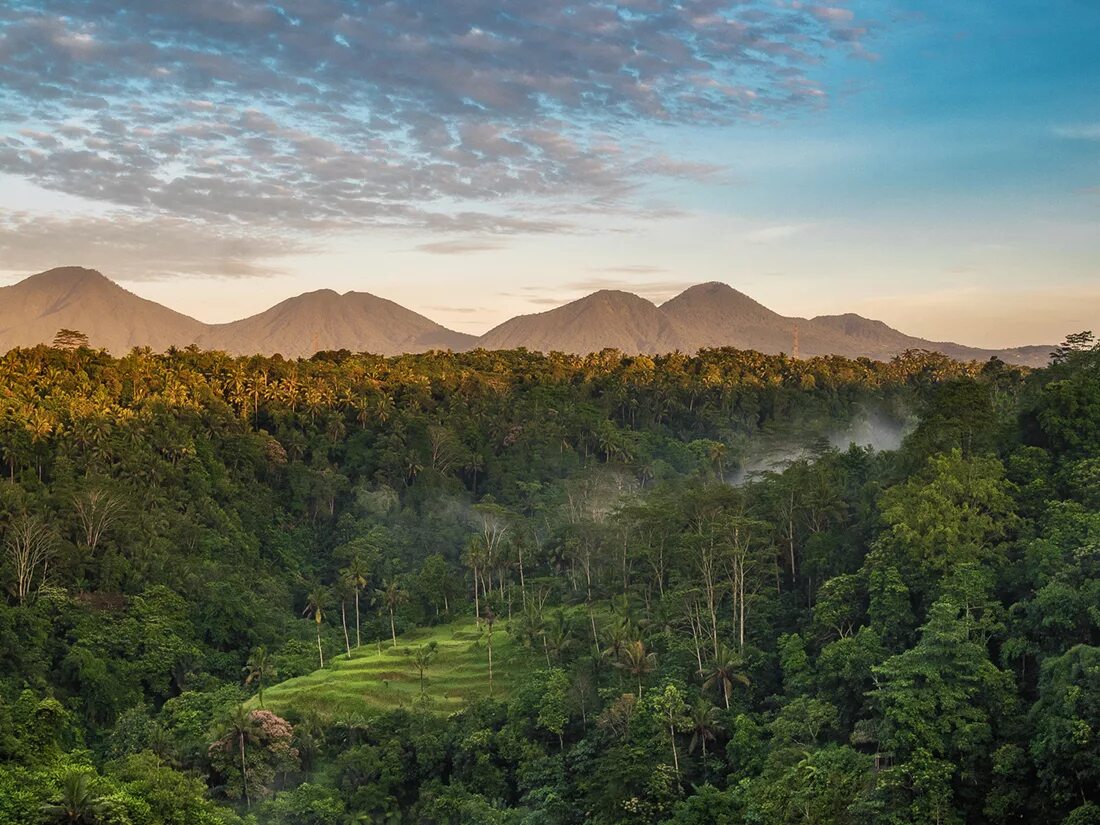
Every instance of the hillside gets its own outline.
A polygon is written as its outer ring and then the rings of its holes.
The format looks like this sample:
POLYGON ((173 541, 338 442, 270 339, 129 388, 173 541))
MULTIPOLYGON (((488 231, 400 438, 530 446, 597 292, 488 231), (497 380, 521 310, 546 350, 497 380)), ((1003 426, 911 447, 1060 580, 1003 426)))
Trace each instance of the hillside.
POLYGON ((91 346, 105 348, 116 354, 124 354, 135 346, 148 346, 161 352, 171 346, 183 347, 197 341, 206 328, 201 322, 156 303, 136 296, 96 271, 79 267, 61 267, 35 275, 13 285, 0 288, 0 353, 15 347, 51 342, 59 329, 65 328, 78 330, 88 335, 91 346))
POLYGON ((783 316, 724 283, 712 282, 694 286, 659 306, 629 292, 605 289, 547 311, 514 317, 478 337, 454 331, 394 302, 363 292, 338 293, 327 288, 293 297, 249 318, 211 326, 132 294, 94 270, 68 266, 31 276, 12 286, 0 288, 0 351, 50 342, 61 327, 86 332, 91 344, 121 355, 136 345, 159 350, 193 344, 238 355, 262 354, 304 358, 323 350, 349 350, 390 356, 432 350, 511 349, 582 354, 613 348, 629 354, 652 354, 726 347, 754 350, 768 354, 793 353, 797 336, 799 357, 837 355, 887 360, 910 349, 934 350, 960 360, 986 360, 994 356, 1014 365, 1043 366, 1048 361, 1049 344, 990 351, 953 342, 932 341, 905 334, 879 321, 852 314, 800 318, 783 316))
POLYGON ((546 312, 515 317, 492 329, 478 340, 478 346, 487 349, 511 349, 520 347, 545 352, 554 350, 581 354, 612 348, 629 353, 657 353, 684 349, 685 341, 677 323, 665 315, 650 302, 630 293, 611 290, 603 290, 546 312))
MULTIPOLYGON (((483 635, 477 630, 472 618, 434 627, 417 629, 399 636, 396 648, 387 639, 353 650, 350 660, 344 653, 327 661, 324 669, 274 685, 264 692, 264 706, 282 715, 291 710, 300 713, 310 708, 329 718, 418 706, 433 713, 448 714, 459 710, 471 700, 489 695, 487 650, 483 635), (422 698, 420 676, 413 657, 417 648, 436 643, 437 654, 425 671, 422 698)), ((517 644, 500 623, 493 632, 494 680, 493 696, 505 698, 516 679, 532 667, 532 656, 517 644)), ((251 703, 258 708, 258 698, 251 703)))
POLYGON ((341 295, 332 290, 324 289, 291 298, 259 314, 234 322, 209 327, 199 341, 202 346, 235 354, 278 353, 288 357, 307 357, 318 351, 343 349, 387 355, 418 352, 436 349, 466 349, 475 339, 471 336, 452 331, 391 301, 361 292, 349 292, 341 295))

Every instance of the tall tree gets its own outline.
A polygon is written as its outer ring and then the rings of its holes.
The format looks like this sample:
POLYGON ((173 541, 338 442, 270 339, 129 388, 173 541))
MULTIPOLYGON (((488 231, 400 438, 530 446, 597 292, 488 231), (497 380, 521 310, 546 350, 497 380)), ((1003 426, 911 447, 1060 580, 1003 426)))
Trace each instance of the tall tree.
POLYGON ((306 604, 303 610, 303 615, 312 617, 315 624, 317 646, 319 657, 320 667, 324 669, 324 660, 321 633, 322 624, 328 601, 328 593, 324 588, 318 585, 310 590, 307 595, 306 604))
POLYGON ((261 708, 264 706, 263 695, 265 681, 276 676, 277 672, 273 658, 264 646, 259 646, 252 651, 244 668, 245 676, 245 684, 250 686, 254 681, 257 685, 259 703, 261 708))

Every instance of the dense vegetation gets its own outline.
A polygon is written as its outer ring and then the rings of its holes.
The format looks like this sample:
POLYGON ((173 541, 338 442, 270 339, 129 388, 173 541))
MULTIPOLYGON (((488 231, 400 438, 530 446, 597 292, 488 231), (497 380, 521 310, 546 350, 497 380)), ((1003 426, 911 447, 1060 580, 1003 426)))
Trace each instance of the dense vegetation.
POLYGON ((1085 334, 1070 339, 1047 369, 1028 373, 998 363, 963 365, 921 352, 884 364, 835 358, 801 361, 728 350, 652 359, 608 352, 581 358, 510 352, 377 357, 325 352, 303 362, 189 351, 114 357, 73 344, 14 351, 0 359, 0 572, 7 595, 0 607, 0 823, 601 823, 1100 823, 1100 351, 1085 334), (849 435, 869 420, 908 433, 897 451, 849 445, 849 435))

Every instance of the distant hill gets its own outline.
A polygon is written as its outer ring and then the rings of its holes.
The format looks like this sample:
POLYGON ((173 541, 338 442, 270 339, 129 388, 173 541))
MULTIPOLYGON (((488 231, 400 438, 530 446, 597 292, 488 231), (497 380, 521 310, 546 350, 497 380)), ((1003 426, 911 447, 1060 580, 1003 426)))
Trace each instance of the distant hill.
POLYGON ((186 346, 196 341, 206 326, 197 320, 130 293, 95 270, 78 267, 62 267, 32 276, 16 284, 0 288, 0 353, 15 347, 51 342, 58 330, 64 328, 78 330, 89 336, 89 344, 118 353, 125 353, 135 346, 147 346, 161 351, 171 346, 186 346))
POLYGON ((934 350, 961 360, 985 360, 994 355, 1009 363, 1040 366, 1047 362, 1051 345, 992 350, 970 347, 951 342, 935 342, 907 335, 879 321, 852 314, 815 317, 811 319, 781 316, 724 283, 712 282, 691 287, 661 306, 659 310, 685 330, 686 350, 691 351, 706 347, 732 346, 772 354, 792 352, 797 332, 799 354, 804 357, 835 354, 884 360, 910 349, 934 350))
POLYGON ((658 353, 685 349, 685 340, 675 322, 648 301, 630 293, 611 290, 602 290, 573 302, 545 312, 515 317, 494 328, 478 339, 477 346, 487 349, 511 349, 520 347, 545 352, 554 350, 581 353, 613 348, 629 353, 658 353))
POLYGON ((734 347, 772 354, 797 350, 801 357, 832 354, 885 360, 909 349, 937 350, 953 358, 983 360, 996 356, 1009 363, 1041 367, 1048 361, 1049 344, 992 351, 950 342, 934 342, 904 334, 881 322, 852 314, 798 318, 782 316, 722 282, 693 286, 660 306, 628 292, 603 290, 545 312, 514 317, 479 337, 453 331, 391 301, 361 292, 338 293, 325 289, 296 296, 254 316, 225 324, 209 325, 132 294, 94 270, 68 266, 35 275, 0 290, 0 350, 51 342, 61 327, 87 333, 91 344, 121 355, 137 345, 159 350, 193 344, 234 354, 281 354, 287 357, 306 357, 317 351, 343 349, 389 355, 440 349, 524 349, 585 354, 611 347, 629 353, 693 352, 701 348, 734 347))
POLYGON ((288 299, 264 312, 238 321, 209 327, 198 343, 205 348, 223 350, 232 354, 279 353, 288 357, 307 357, 318 351, 343 349, 387 355, 442 349, 464 350, 473 345, 476 337, 450 330, 391 301, 361 292, 349 292, 342 295, 328 288, 288 299))

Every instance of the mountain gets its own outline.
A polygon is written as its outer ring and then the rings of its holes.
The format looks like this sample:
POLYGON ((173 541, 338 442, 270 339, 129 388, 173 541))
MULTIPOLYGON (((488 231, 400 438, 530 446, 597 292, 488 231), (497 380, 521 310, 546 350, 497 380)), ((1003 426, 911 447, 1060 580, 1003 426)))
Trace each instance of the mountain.
POLYGON ((691 287, 660 306, 659 311, 685 331, 684 351, 730 346, 741 349, 754 349, 768 353, 791 352, 792 328, 787 319, 724 283, 710 282, 691 287))
POLYGON ((311 356, 315 351, 343 349, 387 355, 441 349, 460 351, 478 347, 494 350, 524 347, 532 351, 586 353, 613 347, 627 353, 693 352, 702 348, 732 347, 774 354, 796 350, 800 356, 837 355, 885 360, 909 349, 936 350, 956 359, 986 360, 994 355, 1009 363, 1041 367, 1047 362, 1050 345, 987 351, 951 342, 934 342, 904 334, 882 322, 851 314, 799 318, 782 316, 722 282, 703 283, 690 288, 659 306, 629 292, 603 290, 545 312, 514 317, 478 338, 446 328, 391 301, 361 292, 336 293, 328 288, 294 297, 249 318, 211 326, 132 294, 94 270, 68 266, 35 275, 0 290, 0 354, 13 347, 49 343, 61 327, 87 333, 91 344, 121 355, 136 345, 160 350, 194 344, 235 354, 275 354, 291 357, 311 356))
POLYGON ((287 357, 307 357, 318 351, 343 349, 387 355, 442 349, 468 349, 476 340, 474 336, 452 331, 391 301, 361 292, 348 292, 342 295, 330 289, 323 289, 288 299, 261 313, 235 322, 211 326, 198 342, 203 348, 223 350, 232 354, 279 353, 287 357))
POLYGON ((135 346, 147 346, 161 351, 171 346, 186 346, 197 341, 206 326, 197 320, 135 295, 94 270, 77 267, 61 267, 35 275, 13 285, 0 288, 0 353, 15 347, 50 342, 61 328, 78 330, 87 335, 92 346, 104 348, 122 355, 135 346))
POLYGON ((630 293, 613 290, 603 290, 549 311, 515 317, 489 331, 478 340, 477 346, 487 349, 511 349, 521 347, 542 352, 557 351, 583 354, 611 347, 629 353, 657 353, 684 349, 684 339, 676 323, 648 301, 630 293))

